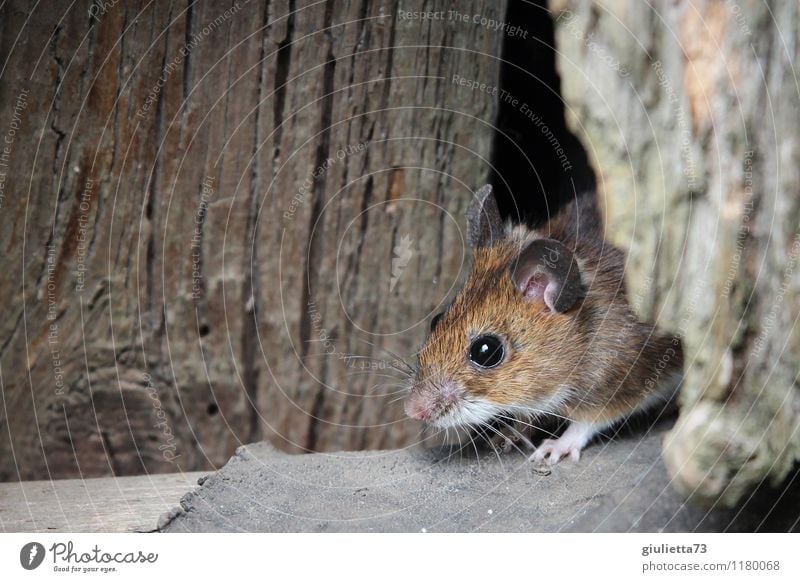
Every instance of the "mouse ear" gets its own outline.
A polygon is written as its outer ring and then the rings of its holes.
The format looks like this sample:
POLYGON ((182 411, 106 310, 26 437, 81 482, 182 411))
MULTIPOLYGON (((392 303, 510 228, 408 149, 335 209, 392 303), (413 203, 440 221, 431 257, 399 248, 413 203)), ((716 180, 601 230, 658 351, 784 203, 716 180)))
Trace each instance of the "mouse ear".
POLYGON ((512 281, 518 290, 529 300, 543 301, 552 312, 563 313, 569 310, 584 293, 578 265, 573 254, 561 243, 550 238, 536 240, 530 243, 511 264, 509 268, 512 281))
POLYGON ((497 204, 492 190, 492 186, 487 184, 478 190, 475 194, 472 202, 466 212, 467 224, 467 239, 472 248, 490 246, 505 237, 504 229, 497 204))

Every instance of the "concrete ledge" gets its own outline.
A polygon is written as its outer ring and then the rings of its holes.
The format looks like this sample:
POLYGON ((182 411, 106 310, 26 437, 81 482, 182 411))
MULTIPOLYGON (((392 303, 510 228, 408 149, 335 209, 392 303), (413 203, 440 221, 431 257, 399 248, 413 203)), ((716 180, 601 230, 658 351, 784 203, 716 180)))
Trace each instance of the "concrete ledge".
POLYGON ((686 505, 670 485, 660 454, 660 441, 669 425, 662 425, 646 435, 630 435, 592 445, 578 464, 565 462, 554 467, 549 475, 538 474, 521 454, 496 455, 484 450, 477 456, 471 447, 453 455, 454 449, 363 452, 293 456, 282 453, 263 443, 241 447, 225 467, 202 481, 202 486, 182 498, 181 507, 161 517, 158 529, 168 532, 218 531, 299 532, 454 532, 477 531, 503 532, 672 531, 786 531, 797 527, 800 516, 800 493, 795 486, 779 498, 774 492, 758 492, 742 508, 712 512, 686 505))

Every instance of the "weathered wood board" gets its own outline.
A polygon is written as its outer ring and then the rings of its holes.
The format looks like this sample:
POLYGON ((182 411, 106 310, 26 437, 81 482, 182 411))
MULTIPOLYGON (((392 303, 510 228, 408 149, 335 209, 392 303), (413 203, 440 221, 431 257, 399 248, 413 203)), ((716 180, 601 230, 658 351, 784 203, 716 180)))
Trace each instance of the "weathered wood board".
MULTIPOLYGON (((405 420, 395 386, 375 390, 391 361, 384 348, 408 356, 421 344, 431 315, 448 297, 467 265, 462 233, 464 209, 488 173, 495 103, 451 81, 454 73, 496 85, 502 35, 480 23, 401 17, 397 1, 122 2, 96 4, 85 0, 34 5, 18 0, 0 6, 0 47, 8 59, 0 88, 0 124, 16 123, 0 214, 0 284, 3 303, 0 325, 0 480, 136 474, 218 467, 242 443, 265 439, 291 452, 404 446, 416 438, 420 428, 405 420), (340 355, 375 357, 375 367, 354 375, 340 355)), ((470 12, 501 20, 506 2, 483 0, 470 4, 470 12)), ((449 9, 450 2, 402 2, 403 11, 449 9)))
POLYGON ((154 531, 159 517, 177 506, 181 497, 198 486, 196 480, 205 474, 203 472, 112 478, 78 479, 47 481, 29 481, 10 483, 0 483, 0 532, 44 532, 49 533, 72 532, 143 532, 154 531))

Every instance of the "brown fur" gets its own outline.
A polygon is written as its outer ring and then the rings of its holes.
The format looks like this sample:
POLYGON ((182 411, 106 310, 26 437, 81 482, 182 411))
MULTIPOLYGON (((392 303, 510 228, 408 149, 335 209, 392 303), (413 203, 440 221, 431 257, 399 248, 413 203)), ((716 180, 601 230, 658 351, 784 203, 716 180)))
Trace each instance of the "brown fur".
POLYGON ((419 368, 414 390, 424 390, 445 377, 465 387, 466 396, 503 406, 525 406, 548 410, 580 422, 608 424, 641 408, 663 389, 664 381, 679 374, 683 366, 679 340, 659 335, 653 326, 639 321, 627 301, 623 279, 624 254, 604 240, 602 223, 591 196, 584 196, 568 205, 548 223, 533 232, 522 227, 508 228, 505 237, 491 245, 476 248, 471 274, 419 353, 419 368), (527 301, 510 280, 509 266, 530 241, 540 238, 554 238, 573 252, 580 266, 585 296, 565 314, 553 313, 540 301, 527 301), (493 333, 506 339, 506 360, 496 368, 481 371, 470 365, 467 355, 471 339, 485 333, 493 333))

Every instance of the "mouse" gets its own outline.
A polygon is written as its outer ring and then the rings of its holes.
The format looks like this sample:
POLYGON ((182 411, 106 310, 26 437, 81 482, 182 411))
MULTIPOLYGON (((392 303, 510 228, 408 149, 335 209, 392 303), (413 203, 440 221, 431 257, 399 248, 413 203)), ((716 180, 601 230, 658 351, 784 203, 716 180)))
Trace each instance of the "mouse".
POLYGON ((404 408, 407 416, 438 429, 482 429, 501 419, 506 424, 518 420, 531 426, 548 418, 558 418, 566 429, 536 445, 529 459, 538 464, 553 465, 564 459, 579 461, 582 451, 600 434, 638 414, 672 405, 682 378, 683 356, 679 337, 661 333, 655 326, 639 319, 628 299, 624 281, 625 252, 607 241, 596 194, 589 192, 577 195, 541 225, 534 227, 502 220, 490 184, 476 191, 466 213, 466 239, 472 251, 472 265, 464 283, 447 308, 431 319, 430 332, 416 356, 404 408))

